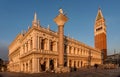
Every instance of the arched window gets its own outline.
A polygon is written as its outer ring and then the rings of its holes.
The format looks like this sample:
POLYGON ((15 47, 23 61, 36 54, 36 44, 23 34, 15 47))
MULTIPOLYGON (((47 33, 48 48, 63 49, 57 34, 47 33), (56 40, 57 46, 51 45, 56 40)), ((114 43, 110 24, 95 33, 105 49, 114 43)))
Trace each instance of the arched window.
POLYGON ((64 44, 64 53, 67 53, 67 45, 64 44))
POLYGON ((44 39, 42 39, 41 42, 41 49, 44 49, 44 39))
POLYGON ((30 51, 33 47, 33 42, 31 37, 30 44, 30 51))
POLYGON ((69 54, 71 54, 72 49, 70 45, 69 50, 69 54))
POLYGON ((54 42, 51 41, 50 46, 50 51, 54 51, 54 42))
POLYGON ((28 52, 28 41, 26 44, 26 52, 28 52))
POLYGON ((81 51, 81 56, 83 53, 82 52, 82 48, 81 51))
POLYGON ((25 65, 23 63, 23 72, 25 69, 25 65))
POLYGON ((73 55, 74 54, 76 54, 76 48, 74 47, 73 55))
POLYGON ((25 45, 23 45, 23 53, 25 53, 25 45))
POLYGON ((42 39, 41 42, 41 49, 47 50, 47 39, 42 39))
POLYGON ((28 71, 28 63, 26 63, 26 71, 28 71))
POLYGON ((72 65, 72 61, 70 59, 69 61, 69 67, 73 66, 72 65))

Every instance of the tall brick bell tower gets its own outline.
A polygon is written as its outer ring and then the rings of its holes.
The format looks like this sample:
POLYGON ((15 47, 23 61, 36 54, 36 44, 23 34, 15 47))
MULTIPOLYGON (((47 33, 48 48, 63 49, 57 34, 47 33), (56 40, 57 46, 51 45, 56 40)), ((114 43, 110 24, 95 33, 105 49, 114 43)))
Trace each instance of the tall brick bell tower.
POLYGON ((100 49, 103 55, 103 62, 107 57, 107 38, 106 34, 107 36, 106 29, 106 25, 104 17, 103 17, 101 9, 99 7, 98 11, 95 22, 94 29, 94 42, 95 48, 96 48, 100 49))

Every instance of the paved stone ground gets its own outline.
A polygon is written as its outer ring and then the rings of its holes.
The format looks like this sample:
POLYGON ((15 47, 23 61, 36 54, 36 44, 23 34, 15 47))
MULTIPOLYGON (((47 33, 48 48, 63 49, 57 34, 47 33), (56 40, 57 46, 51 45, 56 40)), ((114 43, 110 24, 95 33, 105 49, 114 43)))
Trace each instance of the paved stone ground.
POLYGON ((68 73, 56 73, 58 74, 54 73, 42 73, 30 74, 20 73, 6 72, 0 72, 0 77, 120 77, 120 68, 118 69, 80 69, 80 70, 68 73))

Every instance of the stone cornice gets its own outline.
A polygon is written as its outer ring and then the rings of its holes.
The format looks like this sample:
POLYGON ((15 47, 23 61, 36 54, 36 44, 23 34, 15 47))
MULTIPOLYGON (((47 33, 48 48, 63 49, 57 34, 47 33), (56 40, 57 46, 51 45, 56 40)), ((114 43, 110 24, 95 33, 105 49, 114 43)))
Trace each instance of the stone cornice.
POLYGON ((39 31, 53 36, 58 37, 57 32, 55 32, 51 30, 45 29, 47 28, 40 27, 36 26, 38 27, 34 26, 32 26, 24 35, 23 39, 20 41, 22 41, 34 30, 38 31, 39 33, 39 31))
POLYGON ((19 40, 21 40, 23 36, 22 34, 18 34, 14 40, 13 40, 9 46, 9 48, 13 46, 19 38, 19 40))
POLYGON ((15 54, 20 54, 20 51, 16 51, 20 49, 20 48, 19 46, 16 50, 11 53, 8 54, 9 57, 15 55, 13 54, 17 55, 15 54))

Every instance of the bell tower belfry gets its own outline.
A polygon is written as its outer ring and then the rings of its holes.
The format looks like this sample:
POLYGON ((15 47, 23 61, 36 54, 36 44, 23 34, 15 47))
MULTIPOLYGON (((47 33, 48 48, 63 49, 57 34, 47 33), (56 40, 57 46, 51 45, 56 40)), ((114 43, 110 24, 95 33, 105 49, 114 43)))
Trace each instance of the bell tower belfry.
POLYGON ((106 26, 105 20, 102 14, 102 12, 100 8, 99 7, 98 11, 95 22, 94 29, 94 42, 95 48, 96 48, 100 49, 103 55, 103 59, 104 61, 107 57, 107 39, 106 26))

